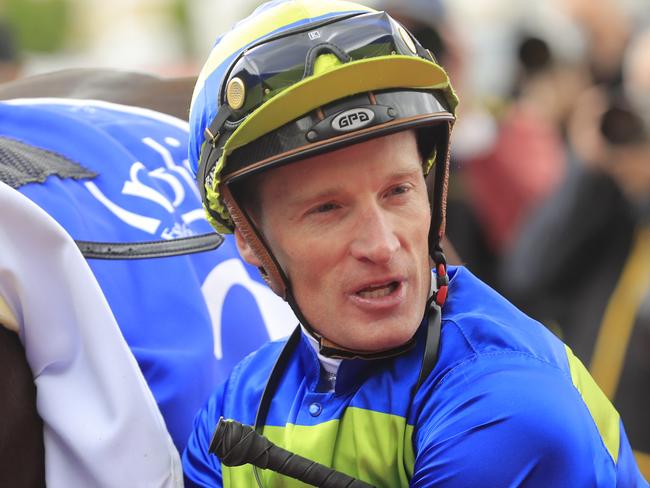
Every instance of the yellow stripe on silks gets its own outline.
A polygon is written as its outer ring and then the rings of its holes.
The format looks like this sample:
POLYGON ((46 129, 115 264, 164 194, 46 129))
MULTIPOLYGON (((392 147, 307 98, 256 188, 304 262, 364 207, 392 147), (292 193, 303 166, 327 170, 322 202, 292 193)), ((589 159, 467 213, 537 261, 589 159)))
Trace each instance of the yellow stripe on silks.
POLYGON ((618 413, 611 403, 595 382, 580 360, 576 357, 568 346, 565 346, 573 384, 579 391, 597 427, 601 437, 606 447, 614 462, 617 463, 620 443, 620 417, 618 413))
POLYGON ((198 78, 192 98, 192 106, 196 97, 203 87, 206 80, 210 75, 226 58, 262 36, 283 27, 305 19, 318 17, 329 13, 355 11, 375 12, 374 9, 350 2, 345 1, 313 2, 309 0, 298 0, 284 3, 260 13, 256 17, 243 21, 235 30, 228 32, 212 50, 198 78))
MULTIPOLYGON (((396 488, 407 488, 413 475, 415 456, 412 444, 413 426, 406 423, 406 418, 395 415, 348 406, 342 419, 337 419, 310 426, 289 424, 283 427, 275 426, 264 426, 263 434, 272 442, 292 452, 340 471, 376 486, 396 488)), ((222 464, 223 484, 224 488, 257 488, 251 466, 227 467, 222 464)), ((309 485, 267 470, 259 470, 264 484, 265 488, 305 488, 309 485)))
POLYGON ((637 231, 632 249, 622 272, 621 277, 608 303, 600 328, 591 362, 591 373, 604 392, 610 399, 614 398, 620 379, 629 342, 638 310, 647 291, 650 286, 650 228, 645 228, 637 231))
POLYGON ((634 453, 635 458, 642 475, 647 479, 650 479, 650 454, 643 452, 635 450, 634 453))
POLYGON ((5 300, 1 295, 0 298, 0 324, 8 329, 18 333, 19 329, 18 322, 15 317, 5 300))

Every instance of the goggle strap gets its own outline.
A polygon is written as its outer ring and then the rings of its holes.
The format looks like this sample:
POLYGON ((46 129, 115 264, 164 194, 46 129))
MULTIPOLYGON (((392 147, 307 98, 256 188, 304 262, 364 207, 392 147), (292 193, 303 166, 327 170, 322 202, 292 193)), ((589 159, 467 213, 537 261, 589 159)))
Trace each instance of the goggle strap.
POLYGON ((222 149, 225 143, 223 139, 219 145, 221 134, 221 130, 226 121, 232 114, 232 109, 227 105, 222 105, 219 110, 217 115, 208 128, 204 129, 204 137, 209 146, 204 146, 201 153, 197 175, 197 179, 200 195, 206 211, 215 219, 219 222, 228 227, 228 223, 224 221, 222 217, 211 209, 207 203, 206 192, 205 186, 208 184, 208 179, 216 164, 220 158, 222 149))
POLYGON ((406 30, 411 37, 414 42, 414 45, 416 49, 416 54, 421 58, 432 61, 436 63, 438 62, 430 49, 424 48, 413 34, 402 24, 400 24, 402 28, 406 30))
POLYGON ((307 53, 305 61, 305 68, 303 74, 303 79, 313 75, 316 60, 319 55, 326 53, 334 54, 342 63, 348 63, 352 58, 346 52, 333 43, 327 42, 323 42, 312 47, 307 53))
POLYGON ((209 162, 211 158, 211 154, 214 149, 211 145, 208 147, 204 146, 201 151, 200 159, 198 169, 197 175, 197 179, 198 187, 202 202, 204 203, 204 207, 209 211, 210 211, 207 200, 205 187, 205 183, 207 172, 207 167, 209 162))
POLYGON ((230 106, 224 103, 219 109, 216 116, 211 123, 209 127, 206 128, 204 132, 204 136, 207 142, 209 142, 212 146, 216 146, 217 143, 222 134, 222 129, 227 119, 231 116, 233 112, 230 106))
POLYGON ((375 352, 365 352, 345 349, 339 346, 331 346, 324 342, 322 336, 311 333, 316 337, 319 342, 319 353, 327 357, 337 359, 356 359, 371 360, 391 358, 402 354, 414 347, 417 339, 417 334, 414 334, 406 343, 391 349, 375 352))

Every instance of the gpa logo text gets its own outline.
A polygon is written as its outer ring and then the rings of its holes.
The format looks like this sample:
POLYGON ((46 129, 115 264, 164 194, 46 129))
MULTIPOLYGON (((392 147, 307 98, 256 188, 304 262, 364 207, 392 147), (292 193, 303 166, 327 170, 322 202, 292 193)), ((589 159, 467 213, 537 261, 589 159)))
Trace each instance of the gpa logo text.
POLYGON ((332 128, 337 131, 342 132, 347 132, 360 129, 370 124, 374 119, 375 115, 372 110, 364 108, 356 108, 344 111, 335 117, 332 122, 332 128))

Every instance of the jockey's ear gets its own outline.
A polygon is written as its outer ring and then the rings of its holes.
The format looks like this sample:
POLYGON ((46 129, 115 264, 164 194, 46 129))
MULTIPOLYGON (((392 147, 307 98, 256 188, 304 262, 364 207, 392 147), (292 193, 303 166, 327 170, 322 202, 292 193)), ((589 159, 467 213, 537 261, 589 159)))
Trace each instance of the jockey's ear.
POLYGON ((262 263, 247 241, 243 236, 239 229, 235 227, 234 233, 236 240, 236 244, 239 252, 242 258, 248 263, 256 267, 262 267, 262 263))

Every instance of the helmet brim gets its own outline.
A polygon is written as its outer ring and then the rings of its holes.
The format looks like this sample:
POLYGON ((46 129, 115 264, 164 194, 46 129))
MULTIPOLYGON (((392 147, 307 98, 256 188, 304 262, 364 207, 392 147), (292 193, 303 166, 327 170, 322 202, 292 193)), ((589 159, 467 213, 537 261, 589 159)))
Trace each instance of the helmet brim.
MULTIPOLYGON (((450 87, 447 75, 441 67, 430 61, 410 56, 392 55, 377 57, 341 64, 325 72, 308 77, 281 92, 250 114, 231 136, 224 147, 225 158, 233 151, 254 141, 260 137, 309 112, 336 100, 360 93, 397 88, 428 89, 446 89, 450 87)), ((450 111, 453 113, 456 101, 452 95, 450 111)))

